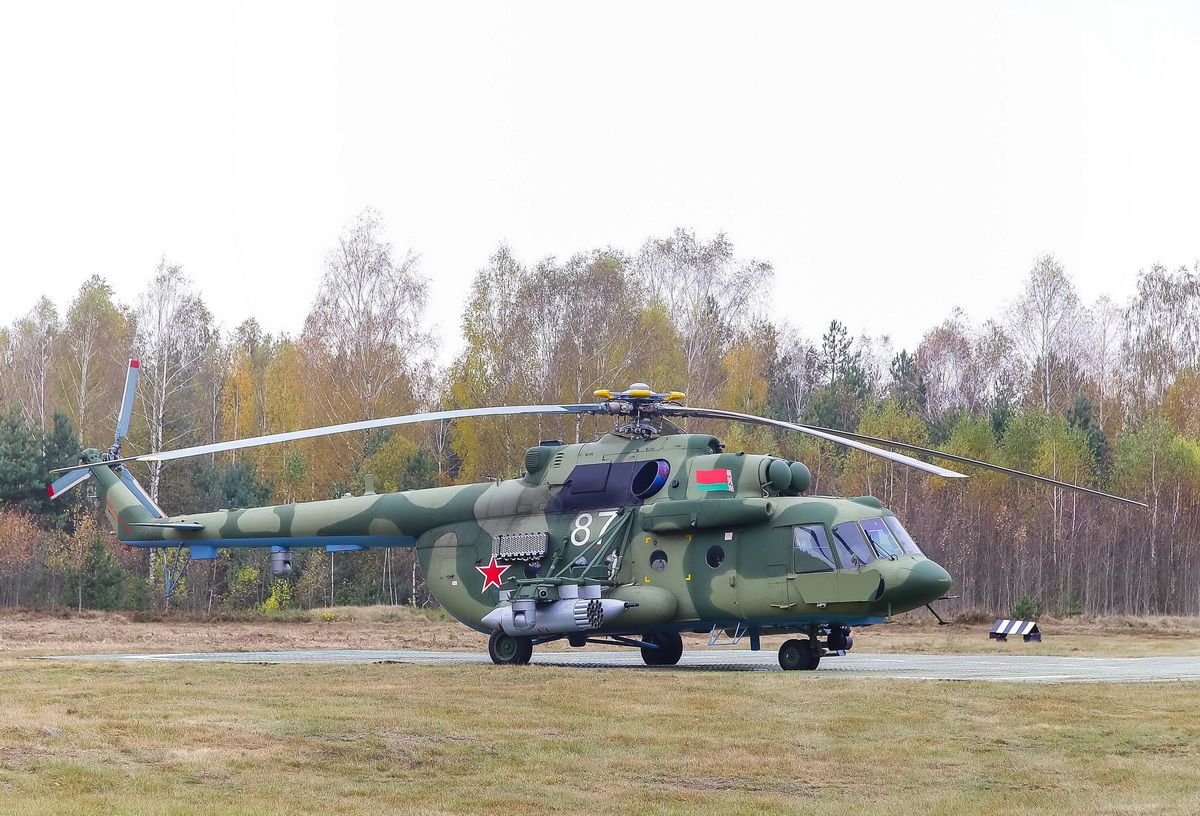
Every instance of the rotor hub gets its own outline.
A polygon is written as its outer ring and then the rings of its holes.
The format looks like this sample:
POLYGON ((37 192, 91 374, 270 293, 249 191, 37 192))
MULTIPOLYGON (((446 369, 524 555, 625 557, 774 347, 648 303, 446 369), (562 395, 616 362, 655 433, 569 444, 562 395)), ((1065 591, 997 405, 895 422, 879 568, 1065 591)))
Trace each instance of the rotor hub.
POLYGON ((644 383, 634 383, 626 391, 614 392, 607 390, 596 390, 593 395, 606 401, 600 404, 602 412, 627 420, 618 424, 615 430, 617 434, 641 438, 652 438, 662 432, 661 422, 654 422, 662 419, 660 406, 670 403, 678 404, 686 397, 682 392, 657 393, 644 383))

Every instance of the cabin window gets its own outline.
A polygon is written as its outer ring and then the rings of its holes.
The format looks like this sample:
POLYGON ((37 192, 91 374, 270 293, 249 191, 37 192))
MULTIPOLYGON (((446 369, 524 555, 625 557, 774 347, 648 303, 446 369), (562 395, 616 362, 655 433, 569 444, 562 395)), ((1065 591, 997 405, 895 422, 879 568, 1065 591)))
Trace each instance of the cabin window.
POLYGON ((832 552, 824 525, 809 525, 793 527, 793 572, 799 574, 834 571, 835 567, 832 552))
POLYGON ((901 524, 898 518, 892 516, 884 517, 884 522, 891 531, 902 548, 903 552, 910 554, 922 554, 921 549, 901 524))
POLYGON ((845 568, 852 569, 871 563, 875 560, 875 556, 862 531, 856 522, 847 522, 833 528, 833 533, 837 548, 840 561, 845 568))
POLYGON ((663 550, 655 550, 651 555, 649 561, 650 568, 657 572, 664 572, 668 563, 668 556, 663 550))
POLYGON ((706 557, 706 562, 710 567, 715 569, 721 567, 725 561, 726 555, 724 549, 718 545, 714 545, 707 550, 706 557))
POLYGON ((860 524, 878 554, 884 557, 893 558, 898 557, 903 551, 900 544, 882 518, 863 519, 860 524))

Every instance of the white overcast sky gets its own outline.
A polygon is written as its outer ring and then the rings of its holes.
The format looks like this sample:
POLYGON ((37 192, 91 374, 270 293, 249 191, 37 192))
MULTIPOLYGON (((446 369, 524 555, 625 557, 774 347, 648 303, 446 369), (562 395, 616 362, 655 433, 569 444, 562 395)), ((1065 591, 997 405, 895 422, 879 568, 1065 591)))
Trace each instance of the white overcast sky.
POLYGON ((610 245, 633 252, 646 240, 684 226, 705 240, 724 230, 740 257, 771 261, 777 271, 772 313, 817 340, 833 318, 909 349, 957 306, 980 323, 1015 299, 1036 257, 1053 252, 1090 303, 1103 293, 1122 303, 1134 290, 1137 271, 1157 262, 1176 267, 1200 260, 1200 13, 1193 2, 1008 3, 937 3, 498 3, 13 3, 0 9, 0 325, 9 325, 47 294, 64 310, 86 277, 98 273, 132 306, 164 255, 188 271, 225 329, 254 315, 267 331, 298 333, 316 292, 324 256, 353 217, 368 205, 380 211, 398 255, 411 247, 432 283, 431 313, 448 355, 458 347, 459 305, 472 277, 502 241, 526 262, 610 245))

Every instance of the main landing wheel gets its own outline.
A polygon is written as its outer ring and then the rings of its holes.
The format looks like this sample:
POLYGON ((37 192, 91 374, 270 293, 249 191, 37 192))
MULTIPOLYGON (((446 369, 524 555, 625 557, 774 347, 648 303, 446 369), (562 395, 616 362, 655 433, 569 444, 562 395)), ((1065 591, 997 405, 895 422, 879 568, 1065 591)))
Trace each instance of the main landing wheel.
POLYGON ((529 663, 532 656, 533 646, 531 638, 515 637, 499 631, 493 631, 489 638, 488 649, 489 655, 493 663, 503 665, 524 665, 529 663))
POLYGON ((810 640, 790 639, 780 647, 778 657, 780 665, 784 670, 815 670, 819 664, 820 656, 814 652, 810 640))
POLYGON ((647 665, 656 666, 676 665, 680 659, 683 651, 683 642, 680 634, 676 632, 667 632, 665 633, 655 633, 643 635, 642 642, 657 645, 658 648, 644 648, 640 649, 643 660, 647 665))

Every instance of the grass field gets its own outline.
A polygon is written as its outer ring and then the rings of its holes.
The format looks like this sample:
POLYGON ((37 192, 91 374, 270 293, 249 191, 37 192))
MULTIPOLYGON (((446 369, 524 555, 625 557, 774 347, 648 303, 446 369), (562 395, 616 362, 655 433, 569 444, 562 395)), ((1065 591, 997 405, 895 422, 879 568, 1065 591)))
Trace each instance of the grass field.
MULTIPOLYGON (((802 673, 587 669, 528 666, 129 664, 29 660, 29 654, 276 648, 482 648, 484 639, 457 624, 380 610, 338 610, 306 620, 215 622, 177 620, 134 622, 120 616, 0 615, 0 812, 17 814, 500 813, 568 813, 1061 814, 1192 814, 1200 812, 1200 687, 1188 683, 1034 685, 865 679, 802 673)), ((1044 644, 991 644, 987 624, 938 628, 915 624, 856 631, 856 651, 1064 653, 1083 655, 1200 654, 1200 625, 1197 621, 1110 619, 1046 623, 1044 644)))

